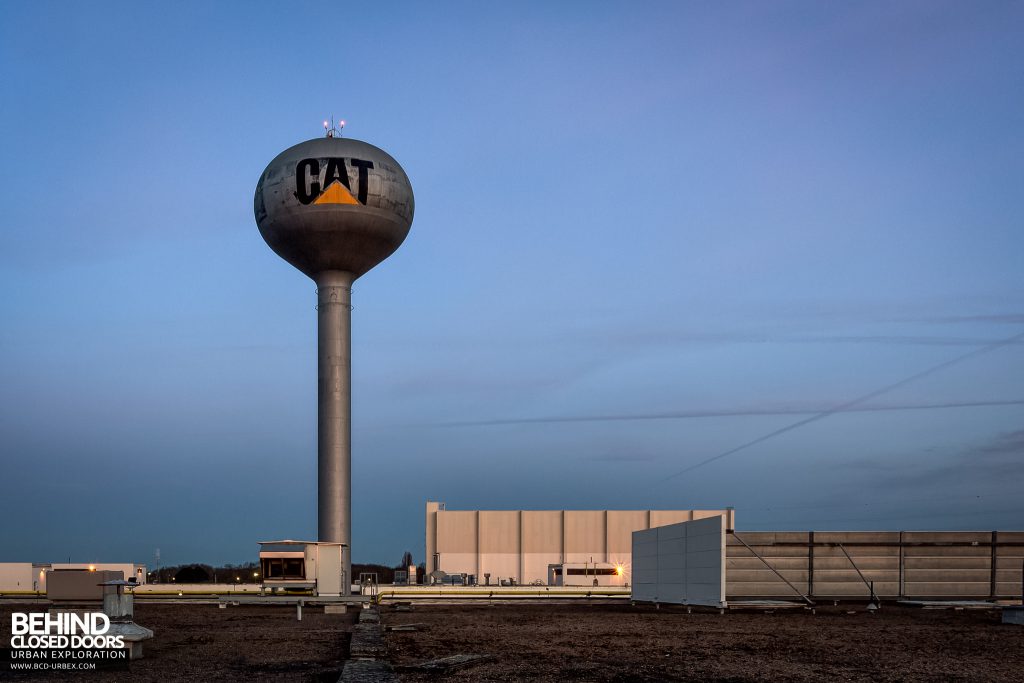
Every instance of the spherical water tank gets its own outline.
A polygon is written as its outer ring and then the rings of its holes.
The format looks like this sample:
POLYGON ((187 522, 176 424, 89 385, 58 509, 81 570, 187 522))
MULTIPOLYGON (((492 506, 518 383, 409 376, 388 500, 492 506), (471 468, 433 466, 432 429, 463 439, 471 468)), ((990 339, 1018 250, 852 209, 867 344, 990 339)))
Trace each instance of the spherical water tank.
POLYGON ((307 141, 286 149, 269 163, 258 181, 254 199, 255 218, 263 238, 276 253, 311 278, 327 271, 345 271, 356 279, 393 253, 407 236, 413 219, 414 197, 408 177, 397 161, 384 151, 368 143, 348 138, 325 137, 307 141))

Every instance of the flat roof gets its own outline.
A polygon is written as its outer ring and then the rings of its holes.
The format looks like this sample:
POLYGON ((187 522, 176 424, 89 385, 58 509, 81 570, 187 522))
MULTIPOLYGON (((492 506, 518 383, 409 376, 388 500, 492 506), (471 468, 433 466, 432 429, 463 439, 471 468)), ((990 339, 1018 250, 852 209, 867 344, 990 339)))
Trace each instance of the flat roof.
POLYGON ((348 544, 339 542, 306 541, 286 539, 285 540, 267 541, 262 541, 256 542, 260 545, 303 545, 301 546, 312 545, 339 546, 348 547, 348 544))

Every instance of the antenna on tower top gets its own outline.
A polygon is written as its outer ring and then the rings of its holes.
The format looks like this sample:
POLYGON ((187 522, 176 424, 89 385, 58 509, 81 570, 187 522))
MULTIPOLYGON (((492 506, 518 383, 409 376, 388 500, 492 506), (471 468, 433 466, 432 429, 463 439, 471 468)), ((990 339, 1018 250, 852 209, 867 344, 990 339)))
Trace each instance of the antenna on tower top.
POLYGON ((326 137, 330 138, 342 136, 344 125, 345 127, 345 120, 340 120, 336 124, 333 115, 330 120, 324 120, 323 124, 326 137))

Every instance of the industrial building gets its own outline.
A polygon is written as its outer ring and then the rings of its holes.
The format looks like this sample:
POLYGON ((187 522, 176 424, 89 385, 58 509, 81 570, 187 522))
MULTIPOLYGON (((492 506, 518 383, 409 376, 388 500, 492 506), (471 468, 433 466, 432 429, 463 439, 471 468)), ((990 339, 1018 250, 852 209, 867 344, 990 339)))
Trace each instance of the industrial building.
POLYGON ((521 510, 494 511, 474 510, 447 510, 444 503, 428 501, 426 505, 426 556, 428 574, 439 571, 449 575, 466 575, 470 582, 485 585, 549 583, 551 565, 593 566, 600 564, 621 569, 616 575, 627 586, 631 580, 632 532, 670 524, 724 515, 730 528, 734 525, 734 510, 521 510))
POLYGON ((53 571, 76 570, 105 571, 121 571, 126 580, 133 580, 140 585, 147 583, 147 573, 145 565, 129 563, 51 563, 9 562, 0 564, 0 594, 7 595, 38 593, 45 593, 47 589, 47 573, 53 571))

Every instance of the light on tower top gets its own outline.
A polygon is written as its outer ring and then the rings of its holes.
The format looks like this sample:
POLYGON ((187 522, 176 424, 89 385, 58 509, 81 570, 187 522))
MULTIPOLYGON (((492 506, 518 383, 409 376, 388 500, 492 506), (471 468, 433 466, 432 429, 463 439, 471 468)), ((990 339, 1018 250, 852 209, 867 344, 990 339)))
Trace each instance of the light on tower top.
POLYGON ((327 119, 323 123, 326 133, 326 137, 332 138, 335 137, 341 137, 342 132, 346 122, 343 120, 338 121, 336 125, 333 115, 328 123, 327 119))

